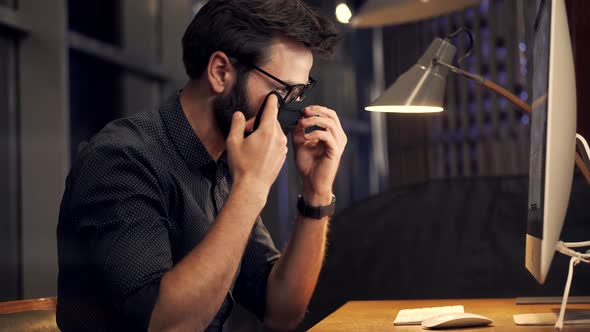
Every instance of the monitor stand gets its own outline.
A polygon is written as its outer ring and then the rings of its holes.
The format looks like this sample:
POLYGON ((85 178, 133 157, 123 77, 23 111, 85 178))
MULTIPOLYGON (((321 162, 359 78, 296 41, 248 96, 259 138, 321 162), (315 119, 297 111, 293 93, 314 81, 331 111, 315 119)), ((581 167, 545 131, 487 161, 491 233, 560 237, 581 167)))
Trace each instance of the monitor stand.
MULTIPOLYGON (((555 296, 556 297, 516 297, 516 304, 519 305, 542 304, 561 304, 563 298, 555 296)), ((568 298, 568 303, 573 304, 590 304, 590 296, 572 296, 568 298)))
POLYGON ((574 309, 566 310, 569 294, 574 272, 574 267, 580 263, 590 263, 590 250, 584 254, 576 251, 570 248, 586 247, 590 246, 590 241, 571 243, 565 243, 560 240, 555 248, 558 252, 571 257, 569 266, 569 270, 563 297, 559 309, 552 309, 553 312, 545 313, 518 314, 512 316, 516 325, 554 325, 556 331, 562 331, 563 325, 584 324, 590 324, 590 310, 586 309, 574 309))
MULTIPOLYGON (((516 325, 529 326, 555 325, 558 319, 560 308, 555 308, 549 313, 541 313, 519 314, 512 316, 516 325)), ((563 325, 590 324, 590 310, 584 309, 567 309, 564 316, 563 325)))

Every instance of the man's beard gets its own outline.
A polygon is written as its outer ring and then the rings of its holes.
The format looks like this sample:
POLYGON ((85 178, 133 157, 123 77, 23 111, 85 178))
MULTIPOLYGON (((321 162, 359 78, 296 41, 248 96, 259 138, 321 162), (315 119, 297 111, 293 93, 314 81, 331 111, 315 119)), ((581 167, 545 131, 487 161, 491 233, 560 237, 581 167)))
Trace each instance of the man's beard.
POLYGON ((238 74, 238 78, 235 85, 227 95, 221 95, 216 98, 213 104, 213 109, 216 122, 219 129, 225 138, 227 138, 230 131, 233 114, 234 112, 238 111, 242 112, 247 120, 253 116, 249 110, 249 103, 246 88, 246 80, 243 74, 238 74))

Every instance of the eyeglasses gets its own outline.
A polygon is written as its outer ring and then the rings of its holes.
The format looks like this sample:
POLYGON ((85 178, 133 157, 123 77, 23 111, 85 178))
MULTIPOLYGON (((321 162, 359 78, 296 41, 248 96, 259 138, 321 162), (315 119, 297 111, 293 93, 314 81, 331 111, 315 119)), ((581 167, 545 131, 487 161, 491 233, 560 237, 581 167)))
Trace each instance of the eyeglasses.
POLYGON ((245 64, 277 82, 284 86, 286 93, 282 94, 285 103, 289 103, 295 101, 302 101, 309 93, 315 85, 317 81, 310 76, 308 83, 304 84, 300 84, 290 85, 259 67, 251 64, 245 64))

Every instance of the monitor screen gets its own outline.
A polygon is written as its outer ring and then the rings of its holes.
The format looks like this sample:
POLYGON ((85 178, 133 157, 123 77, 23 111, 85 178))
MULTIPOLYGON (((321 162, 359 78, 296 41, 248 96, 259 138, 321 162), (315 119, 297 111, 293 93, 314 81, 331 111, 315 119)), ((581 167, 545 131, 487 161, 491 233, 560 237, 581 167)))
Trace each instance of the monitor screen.
POLYGON ((539 7, 535 21, 534 27, 533 56, 533 65, 532 98, 533 102, 532 107, 532 115, 530 155, 529 184, 529 195, 527 233, 539 239, 543 239, 543 218, 545 174, 546 141, 547 133, 547 115, 548 105, 547 100, 549 84, 550 20, 550 1, 540 1, 539 7))

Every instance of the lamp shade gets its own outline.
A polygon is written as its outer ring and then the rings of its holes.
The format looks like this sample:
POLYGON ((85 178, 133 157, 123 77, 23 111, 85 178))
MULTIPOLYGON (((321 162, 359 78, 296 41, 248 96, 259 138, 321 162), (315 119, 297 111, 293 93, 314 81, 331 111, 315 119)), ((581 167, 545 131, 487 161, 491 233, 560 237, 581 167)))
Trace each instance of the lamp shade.
POLYGON ((399 24, 417 21, 441 15, 479 4, 482 0, 368 0, 361 8, 358 14, 352 18, 351 23, 353 27, 363 28, 399 24))
POLYGON ((365 108, 368 111, 383 112, 406 113, 428 113, 439 112, 443 111, 444 94, 446 86, 446 79, 449 71, 446 67, 438 65, 433 62, 434 59, 447 63, 451 63, 456 52, 456 48, 446 40, 440 38, 436 38, 429 47, 416 64, 403 74, 378 98, 365 108))

